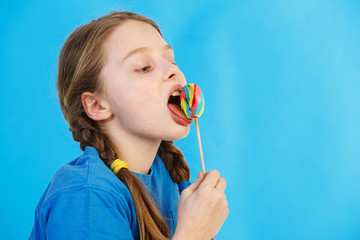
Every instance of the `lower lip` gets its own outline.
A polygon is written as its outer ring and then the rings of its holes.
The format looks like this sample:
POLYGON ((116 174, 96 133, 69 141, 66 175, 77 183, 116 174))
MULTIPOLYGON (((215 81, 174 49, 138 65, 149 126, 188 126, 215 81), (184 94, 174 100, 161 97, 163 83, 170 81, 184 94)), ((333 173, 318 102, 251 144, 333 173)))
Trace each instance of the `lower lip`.
POLYGON ((169 108, 172 119, 178 124, 183 126, 187 126, 191 124, 193 121, 193 119, 188 119, 179 107, 174 104, 168 104, 168 108, 169 108))

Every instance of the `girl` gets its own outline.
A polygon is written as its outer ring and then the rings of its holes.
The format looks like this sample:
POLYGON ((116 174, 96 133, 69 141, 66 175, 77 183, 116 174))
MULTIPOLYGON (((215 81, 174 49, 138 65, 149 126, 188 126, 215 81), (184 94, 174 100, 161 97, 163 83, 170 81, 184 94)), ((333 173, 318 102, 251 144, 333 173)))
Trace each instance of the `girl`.
POLYGON ((204 175, 200 172, 196 181, 189 186, 189 169, 180 150, 174 146, 172 141, 188 135, 190 123, 176 104, 176 96, 169 103, 170 95, 179 91, 186 82, 183 74, 175 63, 173 50, 164 40, 158 27, 152 20, 131 12, 113 12, 78 28, 67 39, 60 54, 57 85, 61 109, 70 126, 74 140, 80 142, 80 148, 84 151, 83 155, 64 165, 56 172, 43 194, 35 210, 35 220, 30 239, 157 239, 185 239, 208 240, 215 236, 229 213, 225 193, 226 182, 215 169, 204 175), (178 191, 182 192, 178 202, 178 191))

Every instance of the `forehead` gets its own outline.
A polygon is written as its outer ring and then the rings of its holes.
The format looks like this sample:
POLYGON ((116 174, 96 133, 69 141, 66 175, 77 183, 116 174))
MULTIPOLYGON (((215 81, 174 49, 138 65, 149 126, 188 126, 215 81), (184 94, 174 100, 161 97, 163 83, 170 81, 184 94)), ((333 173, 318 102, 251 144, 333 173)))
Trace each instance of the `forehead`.
POLYGON ((116 27, 107 40, 106 47, 108 51, 108 56, 111 57, 121 58, 125 57, 127 53, 135 49, 143 47, 147 47, 153 49, 159 48, 163 47, 166 43, 158 31, 151 25, 147 23, 139 21, 132 20, 128 20, 116 27))

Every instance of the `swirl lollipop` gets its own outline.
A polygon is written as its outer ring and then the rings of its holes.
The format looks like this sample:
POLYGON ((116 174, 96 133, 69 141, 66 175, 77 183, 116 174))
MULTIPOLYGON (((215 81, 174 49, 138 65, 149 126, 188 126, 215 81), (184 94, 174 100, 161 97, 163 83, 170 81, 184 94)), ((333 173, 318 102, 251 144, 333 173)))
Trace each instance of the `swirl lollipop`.
POLYGON ((205 174, 205 168, 202 149, 201 143, 200 132, 199 128, 198 119, 202 114, 204 110, 205 101, 204 98, 203 94, 200 89, 196 84, 186 84, 182 89, 180 95, 180 104, 183 111, 188 119, 195 119, 195 122, 197 131, 197 135, 202 166, 203 171, 205 174))
POLYGON ((203 94, 200 89, 196 84, 186 84, 182 89, 180 95, 180 103, 181 107, 185 114, 187 118, 191 119, 200 117, 203 112, 205 103, 203 94))

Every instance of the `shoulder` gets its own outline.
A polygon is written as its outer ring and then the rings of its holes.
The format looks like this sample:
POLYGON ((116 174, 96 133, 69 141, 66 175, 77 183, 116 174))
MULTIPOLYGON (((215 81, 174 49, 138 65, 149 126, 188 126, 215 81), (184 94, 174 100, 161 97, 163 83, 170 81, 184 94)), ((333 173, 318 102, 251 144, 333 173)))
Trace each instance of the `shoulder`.
POLYGON ((135 209, 131 202, 127 201, 125 197, 120 194, 116 195, 108 191, 88 186, 84 186, 83 188, 69 189, 58 194, 41 205, 35 210, 35 222, 31 234, 36 239, 40 236, 45 236, 49 239, 63 239, 67 238, 74 239, 118 239, 125 236, 127 237, 121 239, 132 239, 132 230, 135 220, 135 209), (114 233, 113 228, 116 225, 120 232, 114 233))
POLYGON ((114 223, 121 221, 130 223, 134 221, 135 212, 133 203, 130 192, 127 188, 108 168, 99 157, 95 149, 87 147, 83 155, 61 166, 56 172, 45 190, 38 203, 35 210, 35 224, 38 229, 44 229, 48 224, 50 220, 63 219, 68 215, 72 218, 78 218, 75 222, 88 221, 92 219, 113 219, 114 223))
POLYGON ((49 203, 64 195, 73 195, 77 193, 81 194, 87 191, 95 193, 101 192, 105 195, 120 199, 132 198, 127 188, 111 171, 103 162, 94 148, 86 147, 86 148, 83 154, 74 160, 63 165, 57 170, 44 192, 40 202, 44 204, 49 203))

